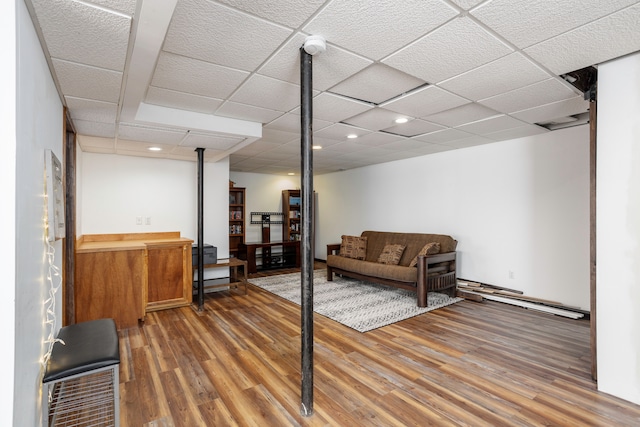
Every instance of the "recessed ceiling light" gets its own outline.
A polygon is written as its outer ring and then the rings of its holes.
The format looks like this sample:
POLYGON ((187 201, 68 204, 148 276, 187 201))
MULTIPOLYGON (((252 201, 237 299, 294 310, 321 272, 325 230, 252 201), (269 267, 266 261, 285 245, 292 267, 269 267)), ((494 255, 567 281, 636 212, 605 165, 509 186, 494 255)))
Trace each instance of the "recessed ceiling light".
POLYGON ((313 145, 312 148, 314 150, 321 150, 322 148, 322 146, 320 145, 313 145))
POLYGON ((296 174, 292 172, 289 172, 288 174, 289 176, 293 176, 296 174))
POLYGON ((351 134, 347 135, 348 140, 349 139, 353 139, 358 138, 358 135, 354 134, 351 134))
POLYGON ((148 150, 151 151, 162 151, 162 148, 158 147, 154 147, 156 146, 153 147, 149 147, 148 150))
POLYGON ((401 124, 409 122, 408 121, 408 119, 403 117, 401 118, 399 118, 395 120, 396 125, 397 124, 401 124))

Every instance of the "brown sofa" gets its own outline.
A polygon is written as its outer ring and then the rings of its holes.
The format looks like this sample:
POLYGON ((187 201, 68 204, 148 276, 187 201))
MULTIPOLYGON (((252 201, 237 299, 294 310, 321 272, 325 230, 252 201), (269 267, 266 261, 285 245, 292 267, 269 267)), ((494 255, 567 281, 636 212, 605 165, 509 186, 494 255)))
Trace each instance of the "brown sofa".
POLYGON ((366 254, 363 260, 345 257, 339 254, 341 243, 327 245, 327 280, 332 281, 334 273, 354 278, 392 286, 413 291, 417 293, 417 306, 422 307, 427 307, 427 292, 432 291, 445 292, 453 296, 456 288, 456 251, 457 241, 448 235, 413 233, 406 233, 371 231, 363 231, 361 237, 367 237, 366 254), (376 261, 387 244, 400 244, 406 246, 397 265, 382 264, 376 261), (440 245, 440 250, 437 254, 425 256, 419 256, 416 268, 409 266, 412 260, 427 243, 435 242, 440 245))

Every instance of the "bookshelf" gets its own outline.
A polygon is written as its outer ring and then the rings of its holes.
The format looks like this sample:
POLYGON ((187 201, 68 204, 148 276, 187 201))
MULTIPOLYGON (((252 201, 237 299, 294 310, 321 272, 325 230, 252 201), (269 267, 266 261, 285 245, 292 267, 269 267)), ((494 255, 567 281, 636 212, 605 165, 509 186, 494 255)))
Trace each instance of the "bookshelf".
POLYGON ((283 241, 299 241, 301 238, 301 195, 300 190, 282 190, 282 209, 284 217, 283 232, 283 241))
POLYGON ((245 193, 246 189, 238 187, 229 187, 229 258, 237 257, 239 244, 245 243, 245 193))

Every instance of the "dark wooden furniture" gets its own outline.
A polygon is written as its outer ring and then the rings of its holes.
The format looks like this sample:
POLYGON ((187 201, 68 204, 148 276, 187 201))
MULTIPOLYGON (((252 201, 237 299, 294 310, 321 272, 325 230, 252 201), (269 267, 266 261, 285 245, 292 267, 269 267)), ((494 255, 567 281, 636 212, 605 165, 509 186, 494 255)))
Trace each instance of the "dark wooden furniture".
POLYGON ((454 296, 457 283, 456 274, 456 251, 457 241, 450 236, 435 234, 413 233, 401 233, 374 231, 364 231, 361 236, 367 238, 366 252, 365 259, 353 259, 339 255, 341 244, 327 244, 327 280, 332 281, 334 273, 358 279, 396 287, 416 292, 417 303, 418 307, 427 307, 428 292, 440 292, 454 296), (385 265, 377 262, 378 257, 387 244, 401 244, 406 246, 398 265, 385 265), (410 266, 411 262, 425 245, 432 242, 440 244, 440 253, 427 256, 419 256, 415 267, 410 266))
POLYGON ((248 273, 255 273, 258 271, 257 258, 259 255, 261 262, 260 269, 287 268, 300 267, 300 241, 283 241, 279 242, 253 243, 241 243, 238 247, 238 258, 247 261, 248 273), (256 253, 258 249, 262 250, 260 254, 256 253))
POLYGON ((283 236, 282 241, 299 241, 301 238, 301 194, 300 190, 282 190, 282 203, 283 219, 284 221, 282 229, 283 236))
POLYGON ((238 245, 245 242, 245 215, 246 189, 238 187, 229 187, 229 253, 230 257, 237 257, 238 245))

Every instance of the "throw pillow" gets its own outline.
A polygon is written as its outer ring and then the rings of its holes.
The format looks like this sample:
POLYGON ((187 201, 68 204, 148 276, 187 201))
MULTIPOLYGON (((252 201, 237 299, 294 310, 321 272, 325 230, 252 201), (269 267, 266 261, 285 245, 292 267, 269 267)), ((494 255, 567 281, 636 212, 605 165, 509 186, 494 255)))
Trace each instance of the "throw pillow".
POLYGON ((411 261, 409 267, 413 267, 417 266, 417 260, 420 255, 424 256, 436 254, 440 252, 440 244, 435 242, 431 242, 431 243, 426 244, 420 251, 411 261))
POLYGON ((342 240, 339 255, 344 257, 356 259, 361 260, 365 259, 367 243, 367 237, 355 236, 341 235, 342 240))
POLYGON ((398 265, 401 257, 406 247, 405 245, 397 244, 386 244, 379 256, 377 262, 380 263, 390 265, 398 265))

